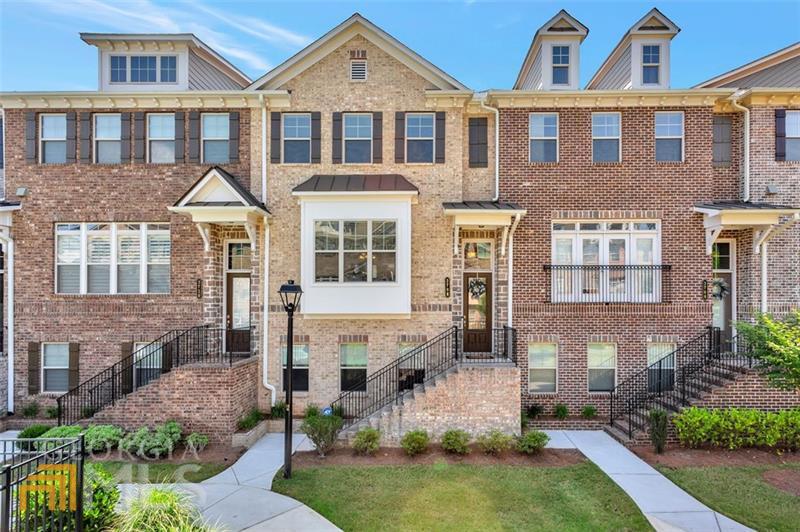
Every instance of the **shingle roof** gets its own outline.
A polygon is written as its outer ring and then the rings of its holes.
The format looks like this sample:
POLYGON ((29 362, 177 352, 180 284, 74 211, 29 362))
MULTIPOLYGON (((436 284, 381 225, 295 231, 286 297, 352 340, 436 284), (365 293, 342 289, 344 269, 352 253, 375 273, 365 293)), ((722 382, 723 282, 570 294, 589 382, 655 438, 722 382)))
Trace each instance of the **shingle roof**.
POLYGON ((766 203, 759 203, 739 201, 721 201, 695 204, 695 208, 722 210, 796 210, 799 208, 796 207, 766 203))
MULTIPOLYGON (((257 207, 265 211, 269 212, 263 203, 241 184, 236 177, 218 166, 215 166, 207 171, 174 205, 178 207, 181 203, 210 172, 214 171, 232 188, 238 193, 248 206, 257 207)), ((229 202, 193 202, 186 205, 189 206, 236 206, 236 204, 229 202)))
POLYGON ((515 211, 523 209, 518 205, 510 202, 492 201, 465 201, 463 202, 447 202, 443 203, 443 207, 448 210, 495 210, 500 211, 513 210, 515 211))
POLYGON ((293 192, 329 192, 333 193, 342 192, 418 192, 418 188, 400 174, 381 174, 377 175, 315 175, 293 188, 293 192))

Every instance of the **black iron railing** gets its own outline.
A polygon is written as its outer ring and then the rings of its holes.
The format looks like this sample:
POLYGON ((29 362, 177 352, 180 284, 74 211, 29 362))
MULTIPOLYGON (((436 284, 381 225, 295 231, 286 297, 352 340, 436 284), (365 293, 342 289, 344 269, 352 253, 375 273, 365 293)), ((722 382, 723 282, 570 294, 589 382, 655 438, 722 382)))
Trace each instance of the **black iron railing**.
POLYGON ((666 303, 671 301, 671 265, 545 265, 544 270, 550 275, 550 289, 547 295, 547 302, 552 303, 666 303))
POLYGON ((130 355, 85 381, 57 399, 59 424, 71 424, 85 418, 89 418, 104 408, 112 405, 129 394, 157 379, 174 368, 188 364, 201 363, 231 365, 234 361, 250 357, 254 353, 252 329, 222 329, 203 325, 184 330, 171 331, 137 350, 130 355))
POLYGON ((0 531, 83 531, 83 481, 84 443, 82 435, 76 438, 47 438, 0 440, 0 450, 2 461, 0 473, 0 531))
POLYGON ((515 361, 516 331, 512 328, 495 329, 492 334, 493 342, 492 353, 485 353, 477 358, 468 357, 462 350, 463 331, 454 326, 399 357, 394 361, 350 386, 331 405, 333 409, 340 409, 344 417, 345 426, 349 426, 389 405, 402 402, 405 393, 445 372, 460 362, 487 364, 510 363, 515 361))
POLYGON ((722 341, 720 329, 709 326, 706 331, 617 385, 610 395, 610 425, 616 424, 632 438, 634 431, 647 428, 649 412, 655 408, 676 412, 714 385, 721 384, 732 377, 734 372, 753 367, 753 359, 743 338, 737 337, 722 341))

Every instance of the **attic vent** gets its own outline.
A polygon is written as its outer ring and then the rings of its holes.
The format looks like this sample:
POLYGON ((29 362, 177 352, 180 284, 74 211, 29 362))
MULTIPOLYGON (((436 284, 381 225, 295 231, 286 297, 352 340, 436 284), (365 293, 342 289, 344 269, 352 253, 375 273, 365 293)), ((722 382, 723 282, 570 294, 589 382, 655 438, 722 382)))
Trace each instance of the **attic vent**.
POLYGON ((359 59, 357 60, 351 60, 350 65, 350 81, 365 81, 367 78, 367 61, 364 59, 359 59))

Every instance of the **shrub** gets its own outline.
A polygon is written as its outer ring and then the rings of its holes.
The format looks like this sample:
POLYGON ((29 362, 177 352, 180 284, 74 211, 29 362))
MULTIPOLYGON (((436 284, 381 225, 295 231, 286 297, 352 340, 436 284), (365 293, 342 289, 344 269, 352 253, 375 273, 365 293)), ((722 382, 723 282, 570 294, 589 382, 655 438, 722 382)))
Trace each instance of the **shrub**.
POLYGON ((252 429, 264 418, 264 414, 256 408, 253 408, 244 416, 237 422, 237 429, 244 431, 248 431, 252 429))
POLYGON ((568 418, 569 412, 567 405, 559 403, 554 406, 554 414, 556 418, 562 420, 568 418))
POLYGON ((464 455, 469 453, 470 451, 469 445, 470 437, 468 433, 462 430, 457 430, 453 429, 445 432, 442 436, 441 441, 441 445, 444 450, 449 453, 464 455))
POLYGON ((44 411, 44 414, 46 418, 51 419, 56 419, 58 416, 58 407, 56 406, 47 406, 44 411))
POLYGON ((304 417, 307 418, 319 416, 321 415, 321 410, 317 405, 313 404, 308 404, 304 411, 304 417))
POLYGON ((164 424, 160 426, 156 427, 156 432, 164 434, 175 445, 181 440, 182 430, 179 424, 175 421, 169 421, 164 424))
MULTIPOLYGON (((82 427, 75 425, 66 425, 62 426, 52 427, 40 436, 40 438, 75 438, 79 436, 83 430, 82 427)), ((50 449, 60 444, 57 442, 37 442, 35 446, 37 450, 41 450, 50 449)))
POLYGON ((597 408, 593 405, 585 405, 583 408, 581 413, 584 418, 589 419, 594 419, 597 415, 597 408))
POLYGON ((320 457, 324 457, 334 446, 339 432, 344 424, 342 418, 335 416, 312 415, 304 420, 301 429, 308 437, 315 447, 320 457))
POLYGON ((190 500, 188 495, 165 488, 158 488, 154 487, 139 492, 138 496, 130 501, 128 508, 120 517, 114 529, 120 532, 137 532, 146 530, 150 531, 203 532, 214 530, 205 524, 200 513, 190 500))
POLYGON ((192 432, 186 439, 186 444, 188 448, 194 452, 200 452, 209 444, 209 440, 208 436, 196 432, 192 432))
POLYGON ((527 410, 528 418, 535 419, 544 412, 544 407, 539 404, 531 404, 527 410))
POLYGON ((142 427, 136 431, 126 434, 119 443, 119 448, 124 451, 143 457, 147 457, 149 450, 151 437, 150 430, 146 427, 142 427))
POLYGON ((353 441, 352 446, 354 450, 357 454, 368 455, 372 455, 379 449, 380 439, 380 432, 376 429, 369 427, 364 427, 357 432, 353 441))
POLYGON ((529 417, 528 415, 524 410, 521 414, 520 419, 521 429, 523 430, 528 427, 529 421, 529 417))
POLYGON ((401 446, 408 456, 415 456, 424 452, 427 450, 430 440, 427 431, 419 429, 421 430, 413 430, 406 433, 401 440, 401 446))
POLYGON ((768 314, 759 314, 756 318, 756 323, 744 322, 737 322, 736 326, 738 331, 752 351, 752 356, 760 362, 760 369, 765 375, 771 385, 781 389, 796 390, 800 387, 800 309, 793 309, 784 320, 775 319, 768 314))
MULTIPOLYGON (((47 425, 35 424, 27 427, 18 434, 18 439, 34 438, 38 438, 51 429, 51 427, 47 425)), ((27 451, 32 451, 34 442, 27 442, 17 441, 16 445, 20 450, 27 451)))
POLYGON ((88 428, 85 433, 85 449, 90 452, 102 452, 110 450, 118 445, 123 436, 123 431, 118 427, 111 425, 95 425, 88 428))
POLYGON ((667 412, 661 409, 650 410, 649 417, 650 438, 654 448, 655 452, 659 454, 663 453, 666 445, 667 435, 667 412))
POLYGON ((494 455, 500 454, 511 448, 513 441, 513 437, 498 430, 494 430, 477 437, 477 444, 484 453, 494 455))
POLYGON ((96 531, 111 530, 112 526, 117 518, 116 507, 121 495, 115 480, 101 465, 87 461, 84 466, 84 504, 83 509, 84 529, 88 531, 96 531))
POLYGON ((517 440, 517 449, 519 452, 531 455, 538 453, 546 446, 550 439, 544 432, 534 430, 526 433, 517 440))
POLYGON ((281 419, 285 418, 285 416, 288 410, 288 406, 285 402, 281 401, 276 401, 276 403, 271 407, 269 416, 273 419, 281 419))
POLYGON ((711 446, 732 449, 751 447, 765 447, 790 450, 800 450, 800 408, 775 412, 767 412, 751 409, 728 408, 724 409, 710 409, 691 407, 672 417, 680 443, 689 447, 711 446))
POLYGON ((181 430, 179 425, 176 422, 172 421, 160 426, 151 432, 146 426, 134 432, 128 434, 119 442, 119 448, 127 452, 134 454, 143 458, 148 457, 153 457, 157 458, 168 455, 173 451, 180 439, 181 430))
POLYGON ((22 409, 22 415, 27 418, 33 418, 37 417, 40 411, 40 405, 35 401, 31 401, 25 405, 22 409))

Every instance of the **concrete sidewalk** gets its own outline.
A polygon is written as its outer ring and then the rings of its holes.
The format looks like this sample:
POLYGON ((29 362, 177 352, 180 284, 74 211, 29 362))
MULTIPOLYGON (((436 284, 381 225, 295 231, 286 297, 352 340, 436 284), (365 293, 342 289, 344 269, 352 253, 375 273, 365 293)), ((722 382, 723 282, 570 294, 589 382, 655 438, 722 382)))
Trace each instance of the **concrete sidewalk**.
POLYGON ((577 449, 593 462, 628 494, 656 530, 661 531, 721 532, 734 531, 749 531, 750 529, 709 508, 678 487, 657 471, 603 431, 544 430, 552 438, 546 447, 552 448, 577 449))
MULTIPOLYGON (((313 510, 298 501, 270 491, 273 477, 283 465, 283 433, 266 435, 251 448, 230 467, 216 476, 199 483, 165 484, 161 486, 176 490, 190 495, 208 523, 217 525, 231 532, 246 530, 251 531, 271 530, 292 531, 335 531, 339 529, 313 510)), ((121 506, 141 491, 151 489, 154 484, 119 484, 122 493, 121 506)), ((304 434, 294 434, 293 439, 293 450, 312 450, 304 434)))

